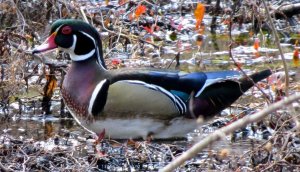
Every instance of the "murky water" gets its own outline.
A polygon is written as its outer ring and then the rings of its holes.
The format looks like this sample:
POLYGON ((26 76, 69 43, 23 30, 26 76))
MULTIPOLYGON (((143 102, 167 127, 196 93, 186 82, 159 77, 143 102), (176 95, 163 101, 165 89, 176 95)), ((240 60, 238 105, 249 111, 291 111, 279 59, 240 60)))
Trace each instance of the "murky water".
MULTIPOLYGON (((4 135, 6 134, 11 135, 20 140, 27 139, 32 139, 36 140, 45 141, 50 138, 71 136, 72 138, 85 137, 87 138, 92 135, 81 127, 71 118, 60 118, 49 115, 49 116, 40 115, 30 116, 23 115, 21 116, 16 116, 12 118, 1 118, 0 125, 0 135, 4 135)), ((259 142, 262 142, 257 139, 243 139, 239 138, 234 142, 232 142, 232 136, 228 136, 223 139, 216 142, 204 151, 213 150, 218 151, 222 149, 228 149, 232 154, 241 155, 244 151, 249 150, 250 147, 255 145, 259 142)), ((208 136, 209 133, 214 131, 214 128, 210 128, 208 129, 205 125, 205 131, 200 133, 199 130, 195 130, 195 132, 187 133, 188 140, 154 140, 154 142, 161 143, 165 143, 188 147, 192 145, 202 138, 208 136)), ((125 142, 127 140, 118 140, 121 142, 125 142)), ((201 128, 201 125, 198 126, 201 128)))

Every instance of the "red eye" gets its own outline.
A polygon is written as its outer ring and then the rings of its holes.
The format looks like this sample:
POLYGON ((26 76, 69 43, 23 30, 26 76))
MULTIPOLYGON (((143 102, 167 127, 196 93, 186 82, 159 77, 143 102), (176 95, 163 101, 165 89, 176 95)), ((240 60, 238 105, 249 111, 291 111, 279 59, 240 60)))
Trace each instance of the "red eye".
POLYGON ((64 26, 62 29, 62 33, 67 35, 71 33, 72 32, 72 28, 69 26, 64 26))

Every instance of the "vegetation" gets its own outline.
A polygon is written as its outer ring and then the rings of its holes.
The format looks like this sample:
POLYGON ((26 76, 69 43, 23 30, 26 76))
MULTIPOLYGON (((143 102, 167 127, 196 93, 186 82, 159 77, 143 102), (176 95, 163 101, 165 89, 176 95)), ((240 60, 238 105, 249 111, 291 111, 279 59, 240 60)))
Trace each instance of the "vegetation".
POLYGON ((32 1, 0 0, 0 119, 1 124, 0 141, 0 171, 159 171, 204 171, 208 170, 243 171, 299 171, 299 165, 299 83, 299 14, 300 4, 289 1, 233 1, 207 0, 199 2, 174 0, 166 1, 142 0, 97 1, 79 0, 73 1, 51 0, 32 1), (68 54, 57 51, 42 55, 31 55, 31 49, 37 45, 41 44, 48 35, 51 23, 60 18, 77 18, 93 24, 101 34, 105 59, 109 69, 122 68, 151 67, 163 69, 181 70, 186 72, 237 69, 247 75, 257 70, 270 68, 274 73, 268 80, 261 82, 249 91, 230 108, 225 110, 213 120, 203 123, 199 120, 199 128, 187 135, 187 140, 178 140, 130 141, 108 139, 98 140, 77 125, 66 109, 60 95, 60 87, 70 60, 68 54))

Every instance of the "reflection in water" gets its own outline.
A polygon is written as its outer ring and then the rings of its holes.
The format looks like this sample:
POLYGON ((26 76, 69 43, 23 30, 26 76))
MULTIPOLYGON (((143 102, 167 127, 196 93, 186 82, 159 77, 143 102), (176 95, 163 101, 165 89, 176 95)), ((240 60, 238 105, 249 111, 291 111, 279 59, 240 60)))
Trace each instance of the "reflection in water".
POLYGON ((45 116, 39 116, 29 117, 25 115, 21 116, 23 117, 11 118, 6 119, 3 117, 1 118, 0 123, 0 130, 1 134, 3 134, 7 133, 16 137, 17 138, 31 138, 35 140, 46 140, 56 135, 64 135, 66 131, 67 132, 77 132, 75 133, 81 132, 85 133, 85 131, 79 127, 73 119, 69 118, 61 119, 51 116, 43 117, 45 116))
MULTIPOLYGON (((1 134, 5 134, 7 133, 18 138, 26 139, 30 138, 36 140, 46 140, 50 139, 54 137, 64 137, 68 136, 75 137, 84 137, 88 138, 91 134, 78 125, 73 119, 69 118, 60 119, 52 116, 40 116, 36 117, 31 117, 33 118, 23 117, 12 120, 2 120, 5 118, 1 118, 0 123, 1 134)), ((227 136, 226 138, 217 142, 209 148, 212 149, 218 150, 218 148, 233 148, 240 151, 245 150, 249 148, 248 146, 253 144, 252 140, 248 138, 238 139, 232 143, 232 136, 227 136)), ((200 130, 196 130, 192 133, 187 134, 189 140, 157 140, 153 142, 167 143, 176 144, 184 146, 192 145, 193 144, 202 138, 205 137, 216 129, 215 127, 211 128, 211 129, 200 130)), ((119 140, 122 142, 127 140, 119 140)), ((206 125, 202 127, 207 127, 206 125)))
POLYGON ((51 137, 54 136, 54 127, 53 122, 49 121, 46 121, 44 124, 43 129, 44 127, 44 134, 45 138, 44 139, 46 140, 51 137))

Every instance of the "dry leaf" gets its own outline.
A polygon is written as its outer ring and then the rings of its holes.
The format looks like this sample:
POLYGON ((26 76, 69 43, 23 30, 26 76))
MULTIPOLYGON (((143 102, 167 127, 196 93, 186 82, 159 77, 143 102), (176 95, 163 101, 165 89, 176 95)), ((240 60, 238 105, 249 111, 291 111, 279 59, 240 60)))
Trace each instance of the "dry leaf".
POLYGON ((300 66, 299 61, 299 54, 298 49, 295 49, 293 53, 293 62, 294 66, 299 67, 300 66))
POLYGON ((202 22, 204 15, 205 11, 205 7, 202 3, 198 3, 196 8, 194 12, 195 17, 196 21, 196 30, 198 30, 202 22))
POLYGON ((57 84, 57 80, 55 76, 51 75, 46 75, 47 82, 46 89, 46 95, 44 96, 48 97, 52 97, 55 87, 56 89, 57 84))
POLYGON ((257 38, 255 38, 253 47, 254 47, 255 50, 258 50, 260 46, 260 40, 257 38))
POLYGON ((140 15, 141 15, 146 12, 146 6, 142 5, 138 5, 135 12, 135 17, 136 19, 140 17, 140 15))
MULTIPOLYGON (((300 66, 299 61, 299 52, 298 48, 295 48, 294 52, 293 53, 293 64, 295 67, 299 67, 300 66)), ((296 40, 295 43, 295 47, 299 46, 298 45, 298 40, 296 40)))

